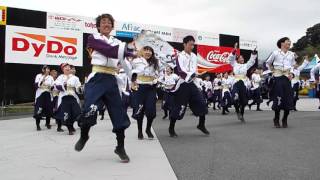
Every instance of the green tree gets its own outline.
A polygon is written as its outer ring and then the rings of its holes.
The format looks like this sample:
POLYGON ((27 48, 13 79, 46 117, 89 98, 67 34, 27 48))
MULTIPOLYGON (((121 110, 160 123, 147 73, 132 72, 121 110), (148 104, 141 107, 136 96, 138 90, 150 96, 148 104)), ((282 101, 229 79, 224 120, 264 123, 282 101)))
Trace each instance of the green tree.
POLYGON ((311 58, 312 56, 313 58, 314 54, 319 54, 320 56, 320 23, 317 24, 307 29, 306 35, 300 38, 297 42, 293 44, 292 50, 299 56, 298 61, 299 62, 301 62, 302 61, 304 56, 307 55, 311 58))

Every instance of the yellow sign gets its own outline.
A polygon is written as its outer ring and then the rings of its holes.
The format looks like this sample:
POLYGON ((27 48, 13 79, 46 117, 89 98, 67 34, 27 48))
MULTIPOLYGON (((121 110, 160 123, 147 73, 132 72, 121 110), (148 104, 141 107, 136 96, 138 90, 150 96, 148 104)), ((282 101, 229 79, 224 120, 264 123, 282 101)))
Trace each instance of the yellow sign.
POLYGON ((6 25, 7 13, 7 8, 3 6, 0 6, 0 25, 6 25))

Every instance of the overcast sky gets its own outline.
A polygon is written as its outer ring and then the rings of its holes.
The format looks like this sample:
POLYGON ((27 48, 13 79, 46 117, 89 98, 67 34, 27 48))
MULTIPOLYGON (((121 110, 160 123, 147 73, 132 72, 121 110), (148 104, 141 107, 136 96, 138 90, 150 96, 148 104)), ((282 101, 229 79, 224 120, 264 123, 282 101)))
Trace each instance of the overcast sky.
POLYGON ((53 12, 94 17, 101 13, 111 13, 116 20, 158 25, 196 30, 235 35, 238 35, 245 39, 258 41, 259 50, 261 59, 266 58, 272 50, 276 48, 276 42, 280 37, 287 36, 294 42, 305 34, 307 28, 315 24, 320 23, 320 0, 305 0, 303 1, 285 0, 188 0, 91 0, 87 1, 75 0, 1 0, 0 5, 53 12))

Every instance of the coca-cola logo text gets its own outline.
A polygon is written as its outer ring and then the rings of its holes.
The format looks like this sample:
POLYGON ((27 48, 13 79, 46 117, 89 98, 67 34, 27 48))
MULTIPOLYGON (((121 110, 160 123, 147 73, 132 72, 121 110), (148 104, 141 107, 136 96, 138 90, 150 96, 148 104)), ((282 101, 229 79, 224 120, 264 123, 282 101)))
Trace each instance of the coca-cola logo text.
POLYGON ((218 50, 213 50, 211 51, 207 54, 206 60, 207 58, 207 61, 212 62, 228 63, 230 62, 228 60, 229 52, 224 52, 222 53, 218 50))

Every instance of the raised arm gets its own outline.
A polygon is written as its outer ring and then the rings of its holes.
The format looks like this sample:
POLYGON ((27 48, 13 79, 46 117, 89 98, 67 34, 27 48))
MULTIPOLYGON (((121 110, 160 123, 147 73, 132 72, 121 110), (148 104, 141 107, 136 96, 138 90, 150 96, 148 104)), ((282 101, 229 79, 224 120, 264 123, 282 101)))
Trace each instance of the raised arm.
POLYGON ((232 66, 236 65, 237 61, 236 63, 236 59, 237 45, 239 44, 235 43, 234 48, 230 54, 229 53, 228 59, 230 63, 232 66))
POLYGON ((309 61, 307 56, 305 56, 304 61, 297 69, 300 73, 307 65, 308 65, 310 61, 309 61))
POLYGON ((255 63, 255 61, 257 57, 257 53, 254 51, 253 51, 250 57, 250 58, 246 64, 247 69, 251 68, 255 63))
POLYGON ((97 51, 106 57, 111 58, 119 59, 123 59, 125 57, 132 57, 134 56, 132 51, 129 49, 127 47, 126 43, 120 43, 119 45, 113 46, 109 44, 102 39, 99 38, 98 35, 90 35, 88 38, 87 48, 91 48, 96 51, 97 51))

